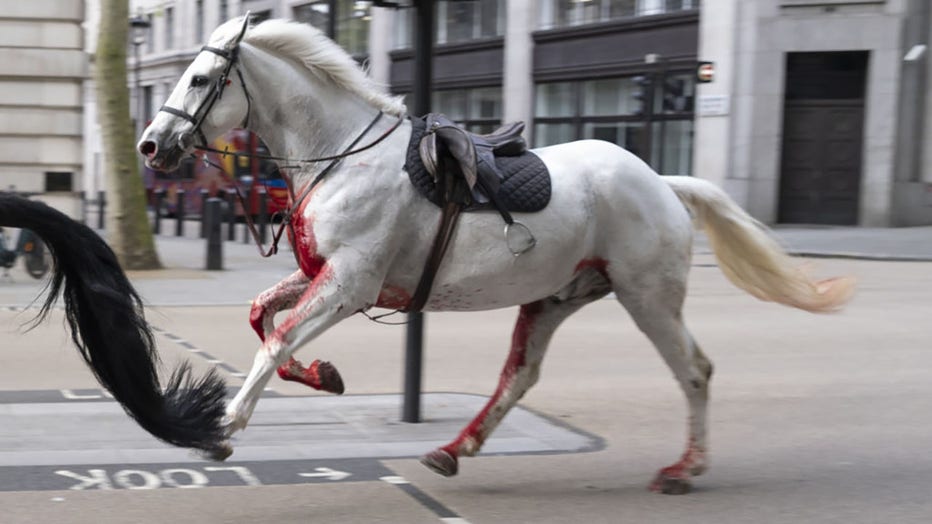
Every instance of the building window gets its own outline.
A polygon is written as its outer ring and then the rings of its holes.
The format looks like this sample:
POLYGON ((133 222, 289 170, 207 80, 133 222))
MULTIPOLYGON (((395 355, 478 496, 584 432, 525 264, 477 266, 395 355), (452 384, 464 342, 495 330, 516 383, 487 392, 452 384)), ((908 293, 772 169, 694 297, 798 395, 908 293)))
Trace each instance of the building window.
POLYGON ((371 18, 372 1, 346 0, 318 0, 293 7, 293 19, 311 25, 326 33, 348 52, 356 57, 368 55, 368 42, 371 18), (336 19, 331 21, 331 7, 336 9, 336 19))
MULTIPOLYGON (((434 41, 438 44, 447 44, 503 36, 505 27, 505 5, 503 0, 448 1, 442 0, 436 4, 437 26, 434 41)), ((414 17, 414 9, 396 9, 394 49, 407 49, 413 47, 414 17)))
POLYGON ((311 25, 325 32, 328 32, 330 13, 329 0, 322 0, 293 7, 293 16, 294 20, 311 25))
POLYGON ((45 192, 69 192, 73 190, 73 172, 45 172, 45 192))
POLYGON ((455 89, 435 90, 432 94, 431 111, 435 113, 442 113, 461 126, 474 133, 489 133, 501 125, 502 113, 502 95, 501 86, 466 89, 455 89))
POLYGON ((540 17, 540 25, 541 29, 547 29, 605 22, 627 17, 652 15, 689 9, 698 9, 700 0, 545 0, 541 2, 540 17))
POLYGON ((148 27, 146 28, 145 43, 145 49, 146 53, 153 53, 155 48, 154 45, 155 36, 154 29, 154 16, 151 14, 146 15, 146 19, 148 23, 148 27))
POLYGON ((688 73, 657 73, 615 78, 537 84, 535 98, 534 145, 538 147, 582 139, 601 139, 620 145, 646 161, 661 174, 689 175, 691 171, 693 103, 694 86, 688 73))
POLYGON ((438 23, 436 39, 437 44, 463 42, 478 39, 500 36, 504 33, 505 12, 503 2, 499 0, 476 0, 478 1, 460 2, 440 1, 437 5, 437 17, 438 23))
POLYGON ((171 7, 167 7, 164 12, 165 14, 165 49, 170 50, 174 48, 174 9, 171 7))

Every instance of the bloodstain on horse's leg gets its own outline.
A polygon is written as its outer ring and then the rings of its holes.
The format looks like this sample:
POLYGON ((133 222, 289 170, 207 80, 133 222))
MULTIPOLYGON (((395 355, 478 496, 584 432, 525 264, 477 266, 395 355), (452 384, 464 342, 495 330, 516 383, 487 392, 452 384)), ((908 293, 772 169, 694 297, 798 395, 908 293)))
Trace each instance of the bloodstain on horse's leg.
MULTIPOLYGON (((306 369, 299 362, 290 356, 288 361, 277 369, 278 375, 284 380, 300 382, 315 389, 340 394, 344 393, 344 386, 341 376, 334 366, 328 362, 317 360, 313 361, 306 369)), ((319 292, 320 288, 331 281, 333 277, 333 272, 331 266, 324 264, 318 271, 305 292, 302 300, 312 300, 319 292)), ((280 339, 297 326, 306 316, 294 311, 276 330, 272 337, 280 339)))
POLYGON ((498 423, 516 399, 503 398, 511 393, 517 374, 525 368, 527 345, 537 317, 544 308, 541 302, 522 305, 513 335, 511 350, 500 376, 499 382, 495 392, 480 412, 461 432, 458 437, 448 444, 425 455, 421 460, 424 465, 445 476, 454 476, 458 470, 458 456, 463 455, 470 456, 476 454, 491 430, 487 423, 488 416, 494 413, 495 419, 491 427, 498 423))

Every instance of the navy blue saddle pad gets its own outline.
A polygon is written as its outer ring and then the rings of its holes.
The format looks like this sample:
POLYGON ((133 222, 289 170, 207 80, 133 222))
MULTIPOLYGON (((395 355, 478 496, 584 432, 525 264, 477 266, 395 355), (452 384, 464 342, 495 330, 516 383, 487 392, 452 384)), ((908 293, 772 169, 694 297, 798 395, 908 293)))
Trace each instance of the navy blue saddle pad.
MULTIPOLYGON (((518 156, 495 156, 496 166, 502 177, 497 197, 508 212, 535 212, 544 209, 550 201, 551 193, 550 175, 545 165, 538 156, 530 152, 526 152, 518 156)), ((423 118, 409 117, 412 123, 412 133, 406 155, 405 169, 417 191, 437 206, 443 206, 442 196, 438 190, 433 178, 421 161, 419 150, 419 143, 426 130, 426 124, 423 118)), ((465 210, 493 209, 489 203, 470 206, 465 210)))

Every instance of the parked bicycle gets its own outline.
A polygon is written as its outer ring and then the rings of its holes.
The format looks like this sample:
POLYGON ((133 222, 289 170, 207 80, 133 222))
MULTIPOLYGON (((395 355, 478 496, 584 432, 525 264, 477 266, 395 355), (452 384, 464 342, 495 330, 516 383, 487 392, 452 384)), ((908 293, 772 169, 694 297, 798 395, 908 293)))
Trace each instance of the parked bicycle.
POLYGON ((13 250, 9 248, 9 238, 5 230, 0 226, 0 268, 2 268, 4 277, 9 277, 9 271, 15 264, 18 257, 22 257, 28 274, 36 279, 42 278, 49 271, 51 264, 51 256, 47 248, 35 233, 27 229, 21 229, 13 250))

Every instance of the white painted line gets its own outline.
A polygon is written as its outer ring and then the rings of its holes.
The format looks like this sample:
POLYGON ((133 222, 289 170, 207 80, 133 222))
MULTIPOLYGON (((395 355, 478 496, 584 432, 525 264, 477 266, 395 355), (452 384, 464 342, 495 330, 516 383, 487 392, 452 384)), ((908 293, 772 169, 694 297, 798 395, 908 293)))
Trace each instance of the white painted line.
POLYGON ((449 524, 470 524, 468 520, 458 517, 454 517, 450 518, 442 518, 440 519, 442 523, 449 524))
POLYGON ((379 479, 390 484, 396 485, 409 484, 409 481, 400 476, 384 476, 379 479))

